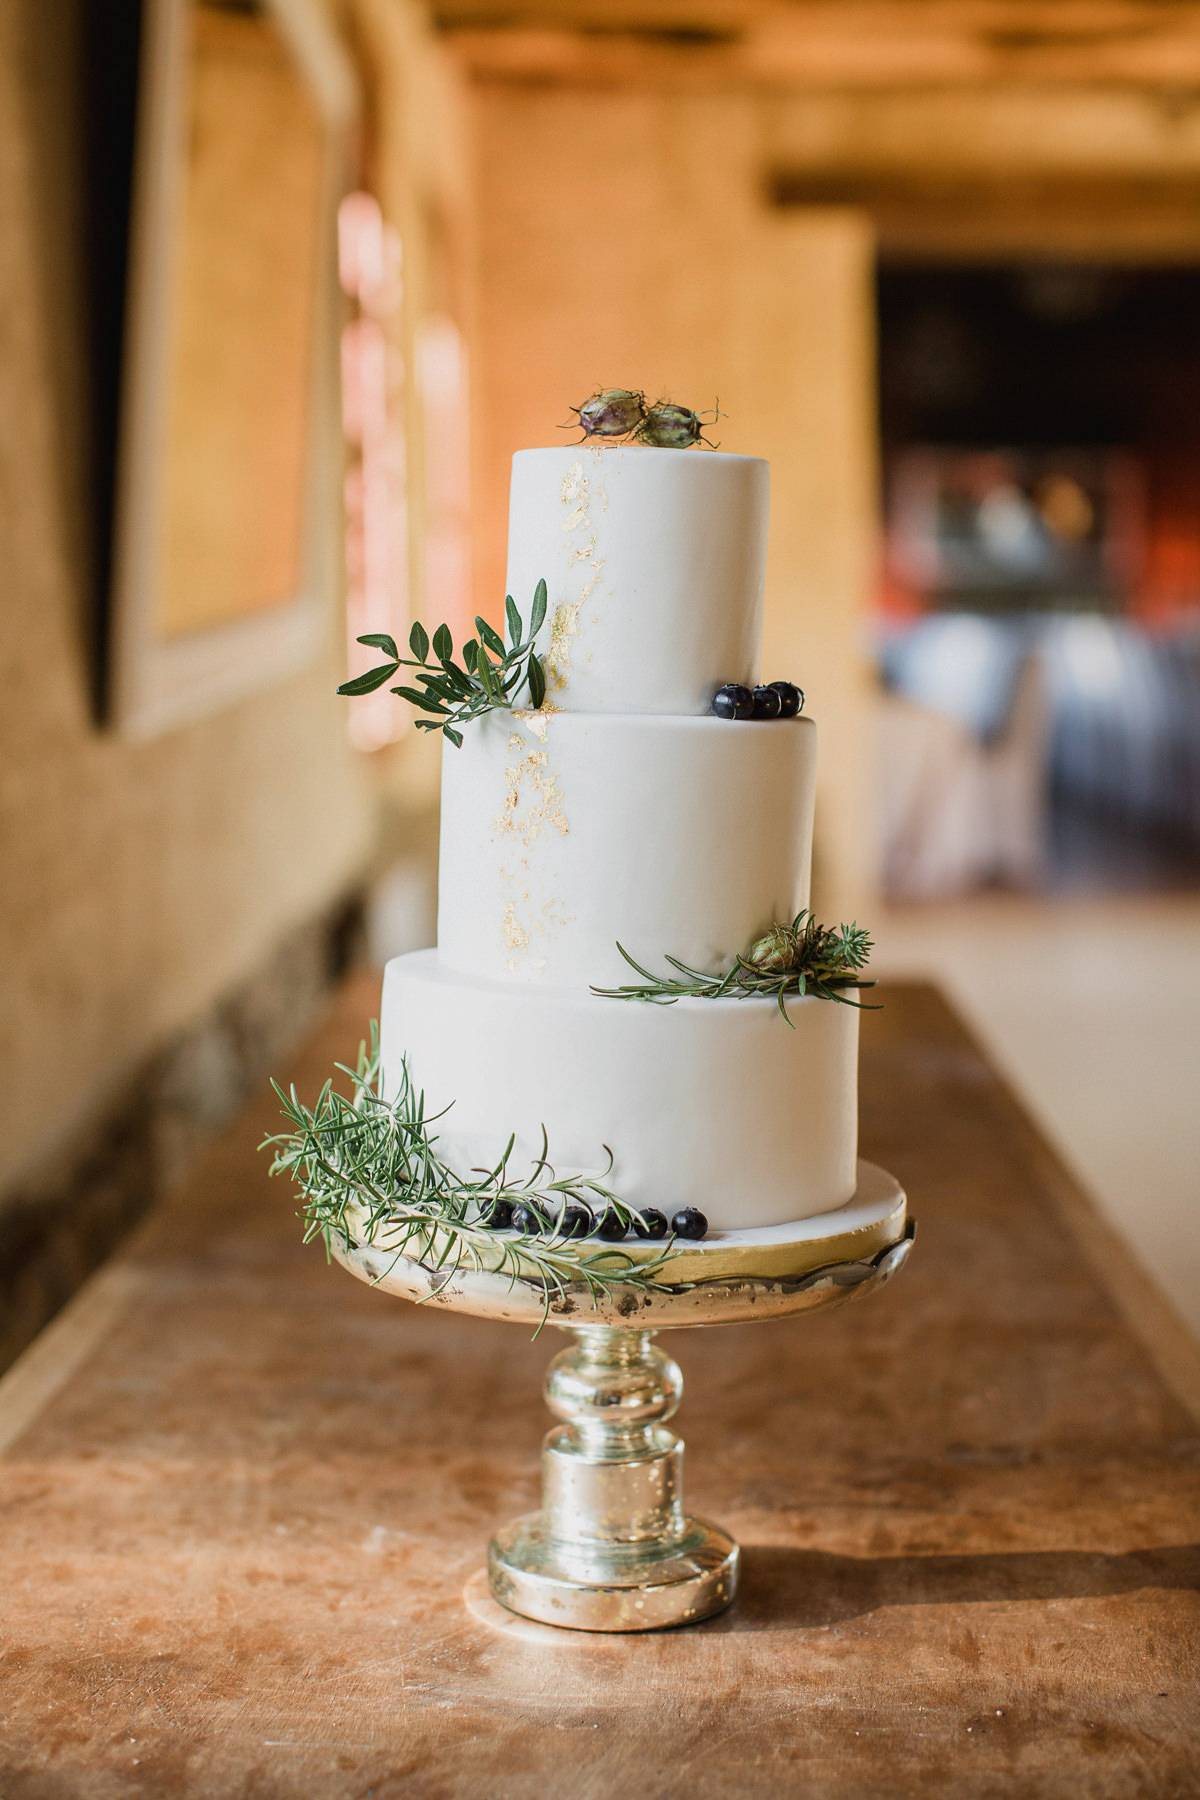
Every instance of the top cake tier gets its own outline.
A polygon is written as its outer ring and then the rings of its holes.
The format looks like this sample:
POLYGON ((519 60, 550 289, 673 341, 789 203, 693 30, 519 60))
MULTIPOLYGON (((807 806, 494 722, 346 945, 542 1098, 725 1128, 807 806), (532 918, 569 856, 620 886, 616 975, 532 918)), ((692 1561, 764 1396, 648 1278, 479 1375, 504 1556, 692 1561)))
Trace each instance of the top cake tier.
POLYGON ((550 703, 569 711, 700 714, 708 712, 715 689, 732 681, 754 686, 758 671, 769 502, 769 466, 764 459, 708 452, 584 443, 564 448, 524 450, 513 456, 506 588, 526 618, 538 580, 547 581, 549 611, 538 645, 545 658, 550 703))

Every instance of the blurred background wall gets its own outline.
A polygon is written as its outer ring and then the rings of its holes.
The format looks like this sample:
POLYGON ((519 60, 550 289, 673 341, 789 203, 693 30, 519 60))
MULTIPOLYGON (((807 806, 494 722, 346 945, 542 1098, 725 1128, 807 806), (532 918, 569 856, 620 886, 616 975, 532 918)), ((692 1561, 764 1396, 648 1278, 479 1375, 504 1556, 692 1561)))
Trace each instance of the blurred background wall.
POLYGON ((772 518, 764 656, 767 675, 801 681, 822 731, 821 803, 813 861, 820 905, 849 913, 868 907, 875 885, 873 848, 860 823, 869 811, 870 764, 861 624, 870 600, 874 558, 873 269, 870 226, 859 214, 825 207, 788 215, 766 204, 760 107, 754 93, 650 86, 631 85, 481 81, 478 90, 480 266, 475 409, 476 589, 481 607, 503 588, 509 460, 521 445, 567 440, 568 405, 613 382, 679 397, 701 411, 720 404, 727 413, 708 432, 723 450, 767 456, 772 464, 772 518))
MULTIPOLYGON (((1194 1145, 1186 1127, 1200 974, 1194 895, 1200 855, 1200 339, 1200 6, 1053 0, 786 3, 776 0, 202 0, 0 0, 0 531, 6 580, 0 606, 0 1220, 6 1243, 0 1357, 14 1353, 262 1075, 348 960, 412 947, 433 937, 438 756, 386 694, 346 706, 332 688, 366 663, 357 634, 496 613, 503 596, 508 458, 523 445, 567 441, 568 408, 600 386, 625 383, 721 412, 712 439, 772 459, 773 496, 765 674, 800 680, 823 734, 815 870, 820 910, 876 920, 884 967, 938 976, 1184 1307, 1200 1322, 1194 1145), (130 372, 149 354, 133 301, 157 240, 138 237, 137 186, 204 154, 204 132, 150 132, 148 32, 169 15, 193 46, 203 25, 311 68, 301 38, 346 72, 354 103, 336 144, 340 223, 325 232, 341 413, 317 424, 337 538, 315 589, 320 637, 289 672, 248 674, 239 693, 140 738, 113 704, 116 644, 130 628, 115 575, 130 372), (1124 966, 1139 943, 1137 1030, 1108 970, 1124 966)), ((267 289, 240 304, 267 336, 286 297, 267 289)), ((207 254, 241 268, 232 223, 207 254)))
MULTIPOLYGON (((116 422, 103 411, 123 345, 103 337, 106 259, 92 231, 122 232, 119 206, 90 219, 93 129, 116 130, 133 95, 96 92, 96 82, 120 79, 105 32, 127 30, 138 9, 39 1, 0 7, 0 508, 5 590, 0 605, 0 1182, 4 1277, 0 1285, 0 1356, 13 1354, 186 1160, 208 1130, 227 1119, 360 944, 366 885, 397 845, 428 844, 436 775, 413 739, 368 756, 352 748, 336 686, 347 668, 339 559, 322 643, 304 672, 146 742, 128 741, 102 713, 108 517, 115 496, 104 478, 116 422)), ((439 140, 398 79, 376 152, 378 185, 403 220, 419 177, 431 190, 439 140), (411 140, 422 144, 422 162, 399 181, 411 140)), ((434 59, 416 15, 396 5, 341 22, 371 78, 423 77, 422 58, 434 59)), ((423 303, 422 230, 410 230, 412 303, 401 326, 410 336, 423 303)), ((420 487, 410 556, 420 573, 420 487)), ((419 395, 410 402, 419 446, 419 395)))

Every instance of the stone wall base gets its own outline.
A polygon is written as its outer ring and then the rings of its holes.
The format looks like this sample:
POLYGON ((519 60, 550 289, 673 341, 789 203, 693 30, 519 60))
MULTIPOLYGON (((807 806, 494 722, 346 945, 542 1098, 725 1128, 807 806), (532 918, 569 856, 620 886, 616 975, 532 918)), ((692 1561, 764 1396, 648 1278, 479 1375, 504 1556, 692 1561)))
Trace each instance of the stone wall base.
POLYGON ((0 1199, 0 1371, 7 1367, 161 1196, 182 1179, 210 1138, 233 1119, 254 1087, 266 1079, 276 1058, 309 1026, 331 987, 363 953, 363 898, 355 894, 287 935, 258 971, 142 1064, 116 1095, 38 1174, 0 1199))

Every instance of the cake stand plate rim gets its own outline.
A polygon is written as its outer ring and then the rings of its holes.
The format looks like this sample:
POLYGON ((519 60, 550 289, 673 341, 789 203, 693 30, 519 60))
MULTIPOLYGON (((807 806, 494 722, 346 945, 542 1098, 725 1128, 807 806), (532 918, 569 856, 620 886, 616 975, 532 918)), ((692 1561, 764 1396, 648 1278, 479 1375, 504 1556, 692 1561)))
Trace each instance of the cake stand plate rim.
MULTIPOLYGON (((890 1280, 907 1258, 914 1233, 903 1188, 884 1170, 860 1160, 860 1188, 885 1182, 889 1206, 882 1203, 876 1225, 813 1236, 813 1220, 797 1221, 803 1233, 793 1240, 794 1257, 789 1258, 787 1242, 764 1245, 757 1255, 750 1244, 730 1246, 727 1242, 689 1244, 680 1252, 680 1282, 650 1290, 630 1286, 595 1304, 582 1282, 547 1306, 539 1282, 477 1269, 437 1273, 375 1241, 333 1241, 333 1257, 359 1280, 406 1299, 489 1319, 582 1328, 592 1325, 648 1329, 755 1321, 843 1303, 890 1280)), ((824 1218, 833 1221, 854 1208, 855 1198, 824 1218)))

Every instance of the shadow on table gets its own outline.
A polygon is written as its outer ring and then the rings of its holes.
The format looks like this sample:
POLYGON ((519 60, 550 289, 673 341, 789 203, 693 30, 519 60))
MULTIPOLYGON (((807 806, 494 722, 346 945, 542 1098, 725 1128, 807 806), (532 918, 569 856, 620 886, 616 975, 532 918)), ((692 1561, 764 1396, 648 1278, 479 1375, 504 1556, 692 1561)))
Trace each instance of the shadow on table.
POLYGON ((1147 1589, 1200 1590, 1200 1545, 1182 1545, 1111 1554, 1082 1551, 1061 1551, 856 1558, 797 1548, 768 1546, 745 1546, 736 1607, 707 1629, 745 1631, 827 1627, 891 1606, 950 1605, 1106 1597, 1147 1589))

